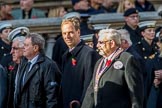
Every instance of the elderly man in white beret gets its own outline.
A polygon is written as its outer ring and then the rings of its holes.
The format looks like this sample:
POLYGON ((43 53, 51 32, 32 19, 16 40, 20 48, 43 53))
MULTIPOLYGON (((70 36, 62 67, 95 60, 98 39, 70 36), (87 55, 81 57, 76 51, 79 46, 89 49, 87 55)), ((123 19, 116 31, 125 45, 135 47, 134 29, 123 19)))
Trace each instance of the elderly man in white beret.
MULTIPOLYGON (((20 63, 20 59, 22 58, 24 42, 25 38, 24 36, 28 35, 29 33, 29 29, 25 27, 19 27, 15 29, 10 32, 7 39, 12 43, 12 46, 10 54, 12 55, 11 58, 12 58, 11 62, 8 62, 8 64, 5 68, 7 69, 7 72, 2 76, 3 78, 6 82, 6 83, 2 85, 4 89, 5 88, 7 89, 2 91, 1 92, 6 95, 5 102, 5 107, 3 107, 3 108, 7 107, 5 108, 13 108, 13 104, 15 85, 15 79, 17 71, 18 68, 20 63)), ((8 57, 7 55, 6 58, 8 57)))

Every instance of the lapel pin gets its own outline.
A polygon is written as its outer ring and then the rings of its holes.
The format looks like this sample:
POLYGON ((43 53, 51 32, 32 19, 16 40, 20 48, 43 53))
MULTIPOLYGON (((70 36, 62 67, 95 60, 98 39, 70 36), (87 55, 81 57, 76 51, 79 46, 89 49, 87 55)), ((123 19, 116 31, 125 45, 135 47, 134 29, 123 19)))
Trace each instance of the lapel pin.
POLYGON ((120 61, 116 61, 113 66, 114 66, 115 69, 121 69, 123 67, 123 63, 120 61))

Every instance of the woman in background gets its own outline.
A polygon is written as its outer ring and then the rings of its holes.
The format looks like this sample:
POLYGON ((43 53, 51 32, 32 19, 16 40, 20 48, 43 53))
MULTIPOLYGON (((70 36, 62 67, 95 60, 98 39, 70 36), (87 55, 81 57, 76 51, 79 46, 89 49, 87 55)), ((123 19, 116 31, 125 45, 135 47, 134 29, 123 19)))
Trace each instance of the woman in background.
POLYGON ((127 9, 131 8, 135 8, 134 0, 120 0, 119 5, 117 11, 117 13, 124 13, 127 9))
POLYGON ((67 12, 63 6, 59 6, 61 7, 52 8, 49 10, 48 17, 63 17, 67 12))

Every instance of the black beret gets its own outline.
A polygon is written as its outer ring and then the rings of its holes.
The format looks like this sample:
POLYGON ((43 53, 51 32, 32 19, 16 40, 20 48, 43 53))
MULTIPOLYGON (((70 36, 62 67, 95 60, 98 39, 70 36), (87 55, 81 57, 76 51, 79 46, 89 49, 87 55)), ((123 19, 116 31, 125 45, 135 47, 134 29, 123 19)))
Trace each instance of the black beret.
POLYGON ((124 16, 128 16, 132 14, 138 14, 138 10, 135 8, 131 8, 129 9, 124 12, 124 16))
POLYGON ((94 31, 96 31, 104 29, 108 29, 109 28, 111 24, 94 24, 96 25, 92 25, 94 31))

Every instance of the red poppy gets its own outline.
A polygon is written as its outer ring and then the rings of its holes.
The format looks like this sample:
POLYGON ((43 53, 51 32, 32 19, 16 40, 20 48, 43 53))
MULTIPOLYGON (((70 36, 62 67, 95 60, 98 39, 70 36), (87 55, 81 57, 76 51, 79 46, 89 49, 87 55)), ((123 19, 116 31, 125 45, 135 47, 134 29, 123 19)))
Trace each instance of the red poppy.
POLYGON ((77 62, 76 59, 72 58, 72 65, 75 66, 77 62))
POLYGON ((14 70, 14 66, 11 65, 7 68, 11 71, 14 70))
POLYGON ((36 19, 37 17, 36 16, 32 16, 32 19, 36 19))
POLYGON ((108 67, 109 67, 112 61, 111 60, 107 60, 106 65, 108 67))

